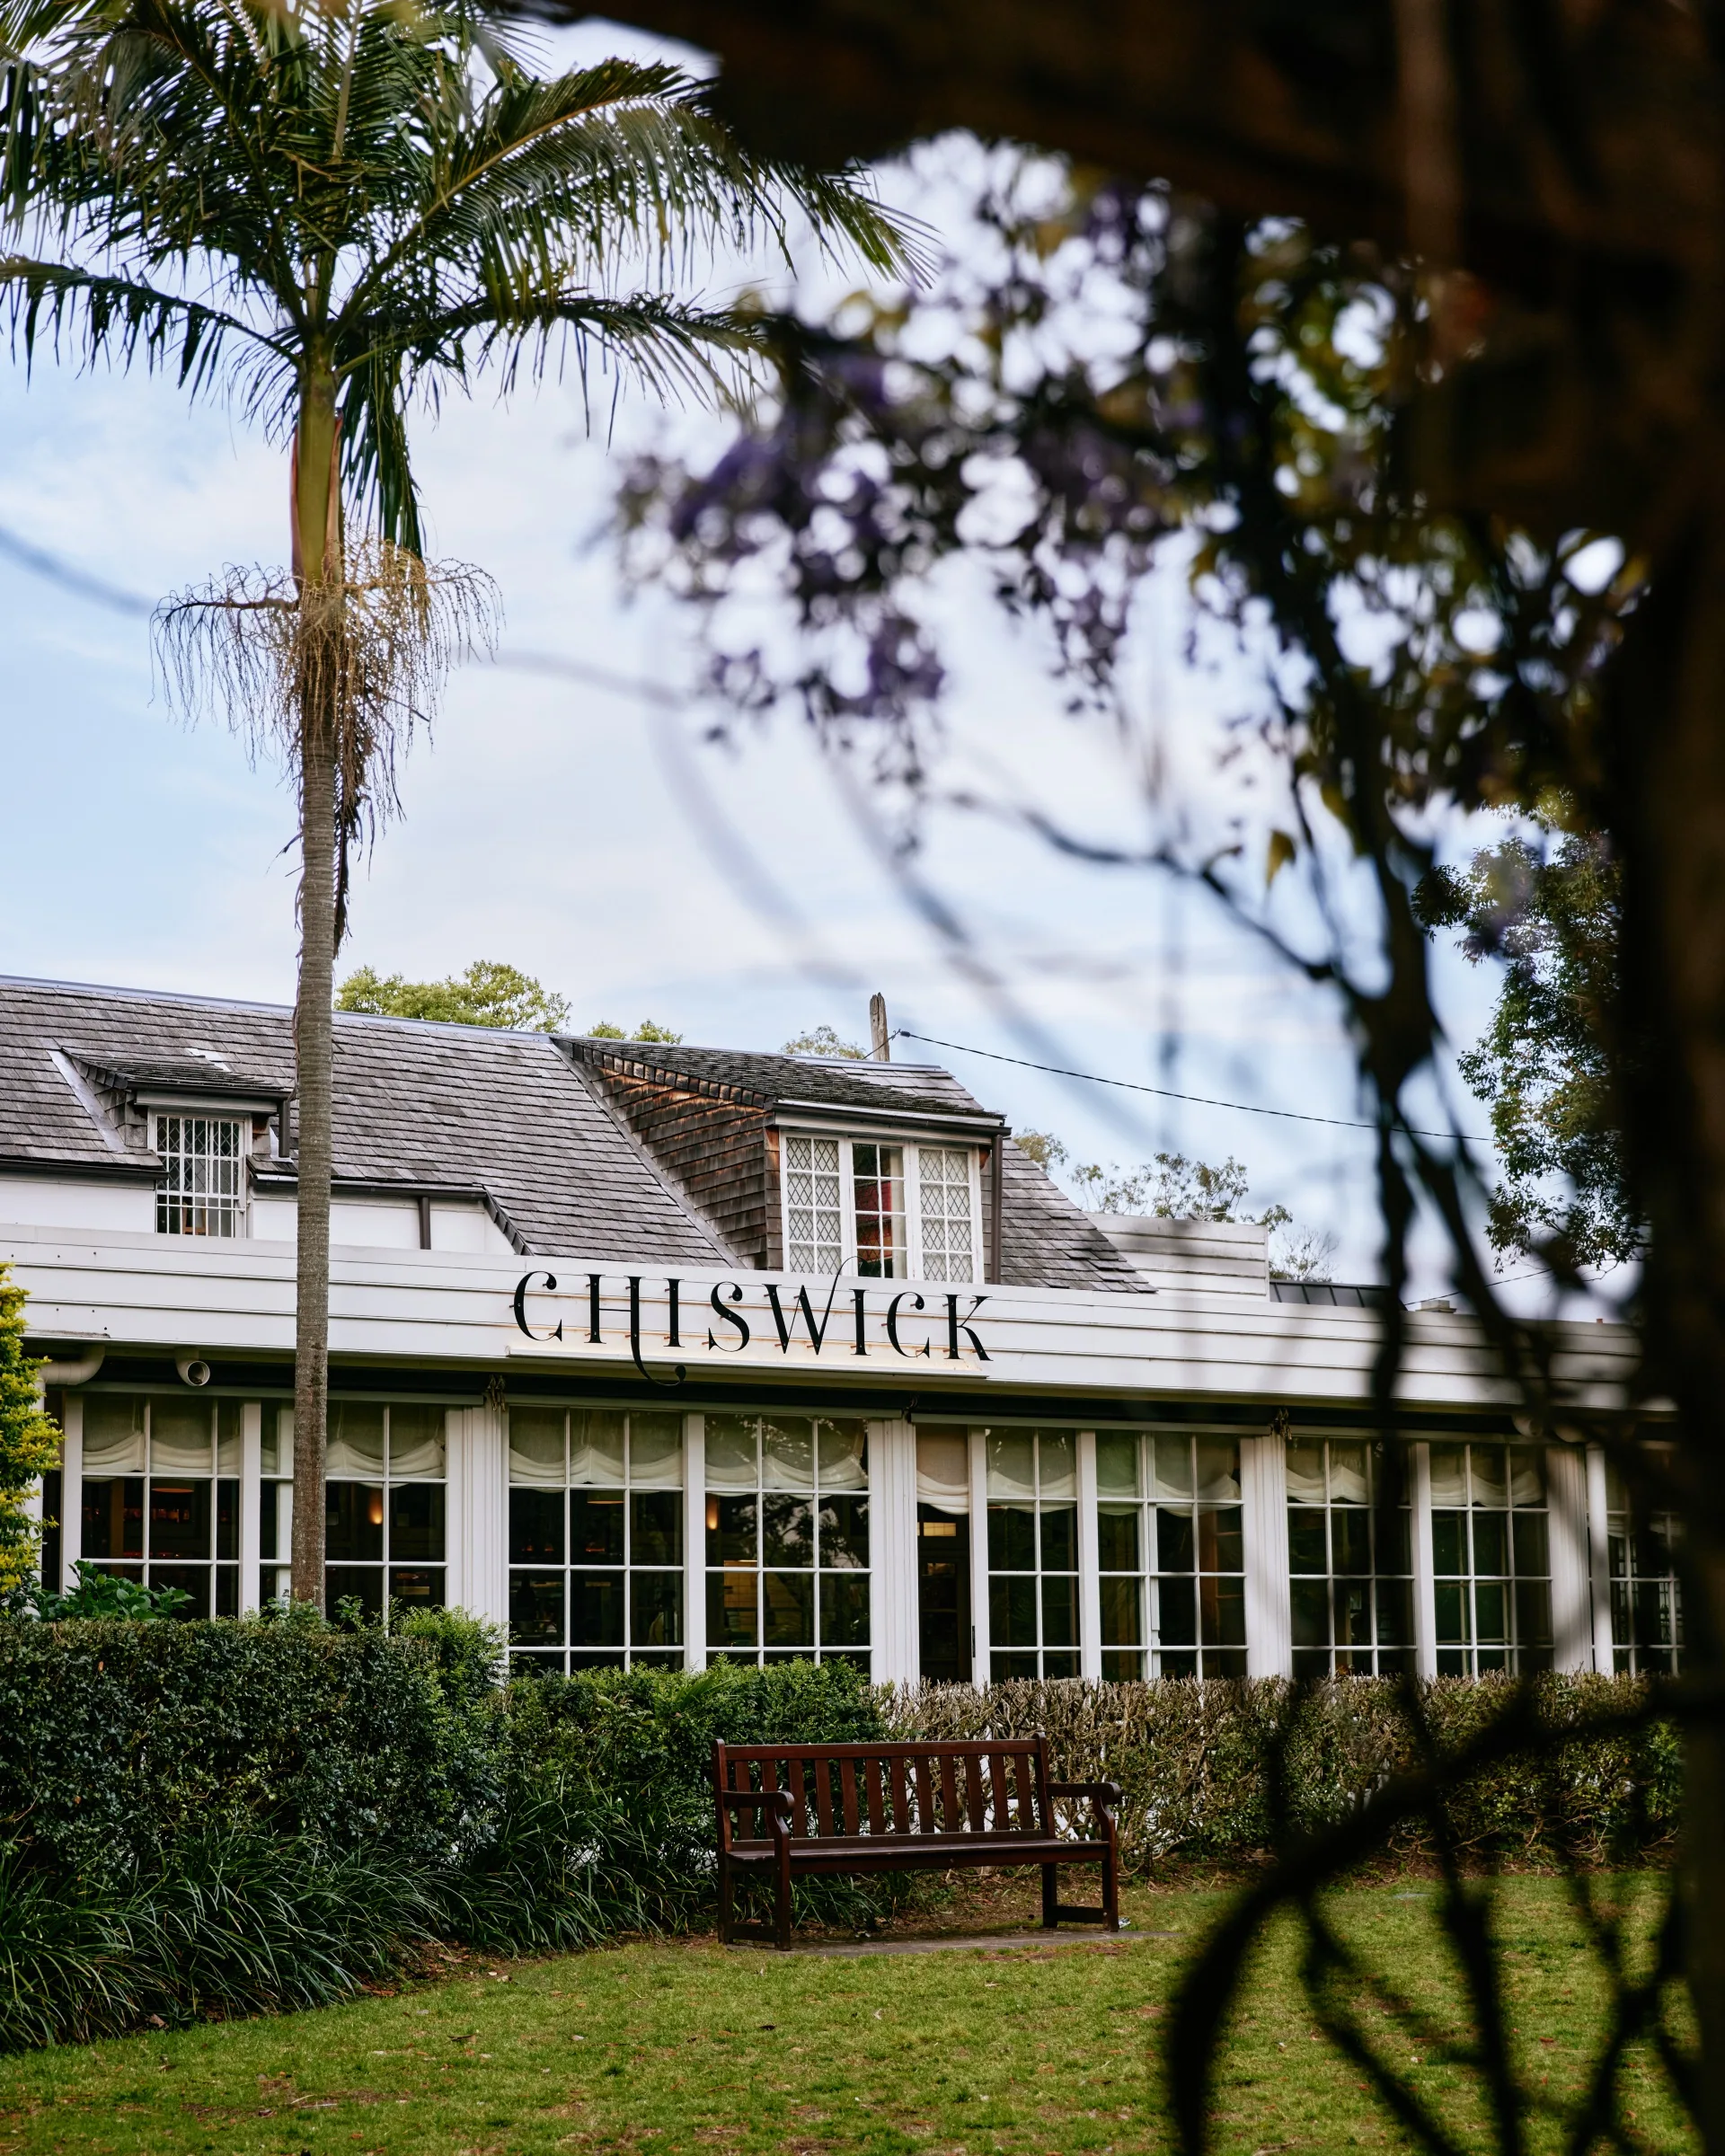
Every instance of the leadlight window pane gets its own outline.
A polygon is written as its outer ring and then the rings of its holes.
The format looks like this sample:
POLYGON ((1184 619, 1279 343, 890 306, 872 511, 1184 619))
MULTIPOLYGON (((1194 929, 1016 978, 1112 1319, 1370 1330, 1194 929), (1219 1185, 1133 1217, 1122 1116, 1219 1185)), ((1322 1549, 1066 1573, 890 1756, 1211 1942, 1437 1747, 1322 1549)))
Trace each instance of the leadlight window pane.
POLYGON ((1106 1433, 1098 1436, 1098 1541, 1102 1623, 1101 1662, 1104 1679, 1120 1681, 1149 1676, 1234 1677, 1245 1674, 1245 1612, 1239 1449, 1236 1442, 1186 1433, 1106 1433), (1147 1493, 1145 1501, 1127 1501, 1135 1489, 1147 1493))
POLYGON ((869 1666, 870 1507, 865 1425, 810 1418, 707 1417, 705 1421, 707 1486, 705 1515, 709 1655, 753 1662, 773 1655, 825 1659, 833 1655, 869 1666), (844 1575, 843 1586, 824 1584, 827 1575, 844 1575))
POLYGON ((163 1179, 157 1187, 156 1225, 158 1233, 199 1235, 235 1236, 244 1233, 244 1145, 240 1121, 207 1116, 160 1115, 155 1118, 155 1148, 163 1162, 163 1179))
POLYGON ((1471 1443, 1430 1447, 1438 1664, 1439 1674, 1475 1675, 1489 1669, 1529 1672, 1550 1668, 1552 1657, 1549 1550, 1544 1448, 1537 1445, 1471 1443))
POLYGON ((903 1153, 900 1147, 868 1142, 853 1142, 851 1148, 857 1272, 864 1277, 902 1277, 907 1271, 903 1153))
POLYGON ((995 1679, 1076 1677, 1079 1668, 1075 1434, 1066 1430, 1006 1430, 985 1434, 991 1676, 995 1679))
POLYGON ((844 1259, 839 1140, 787 1134, 783 1140, 787 1266, 790 1270, 830 1275, 837 1271, 844 1259))
POLYGON ((1287 1454, 1287 1525, 1295 1671, 1305 1676, 1336 1673, 1387 1674, 1404 1667, 1411 1647, 1411 1492, 1404 1484, 1391 1548, 1378 1550, 1381 1524, 1376 1509, 1384 1452, 1372 1440, 1340 1439, 1289 1445, 1287 1454))
POLYGON ((969 1153, 959 1149, 922 1146, 918 1150, 918 1197, 924 1277, 932 1280, 968 1281, 976 1278, 969 1153))
POLYGON ((510 1651, 512 1669, 558 1673, 585 1667, 683 1663, 684 1420, 677 1413, 534 1407, 510 1410, 510 1651))

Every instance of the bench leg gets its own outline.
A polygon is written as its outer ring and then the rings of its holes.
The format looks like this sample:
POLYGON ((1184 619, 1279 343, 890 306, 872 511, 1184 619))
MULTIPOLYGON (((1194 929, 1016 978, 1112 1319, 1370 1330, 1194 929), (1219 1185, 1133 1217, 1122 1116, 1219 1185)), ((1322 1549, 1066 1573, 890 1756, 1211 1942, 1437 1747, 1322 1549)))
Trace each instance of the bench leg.
POLYGON ((1118 1849, 1111 1836, 1110 1844, 1102 1865, 1103 1923, 1106 1930, 1117 1933, 1120 1928, 1118 1869, 1118 1849))
POLYGON ((719 1859, 719 1928, 721 1944, 727 1945, 732 1943, 734 1917, 733 1886, 730 1866, 722 1851, 719 1859))
POLYGON ((1058 1869, 1054 1863, 1041 1865, 1042 1892, 1042 1925, 1044 1929, 1057 1929, 1059 1922, 1058 1883, 1058 1869))
POLYGON ((780 1950, 789 1950, 791 1947, 792 1905, 791 1864, 788 1837, 781 1837, 775 1886, 775 1944, 780 1950))

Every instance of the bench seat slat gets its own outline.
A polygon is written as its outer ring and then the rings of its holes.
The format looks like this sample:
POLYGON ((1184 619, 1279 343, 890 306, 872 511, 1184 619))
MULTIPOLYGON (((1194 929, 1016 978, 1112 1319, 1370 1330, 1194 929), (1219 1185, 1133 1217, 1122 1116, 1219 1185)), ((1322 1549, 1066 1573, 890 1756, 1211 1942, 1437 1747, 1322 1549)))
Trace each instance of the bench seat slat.
POLYGON ((902 1835, 912 1831, 905 1761, 894 1759, 886 1763, 890 1775, 892 1812, 895 1831, 902 1835))
POLYGON ((820 1837, 831 1837, 835 1831, 831 1784, 831 1763, 829 1758, 817 1758, 815 1769, 816 1810, 820 1837))
POLYGON ((839 1762, 840 1769, 843 1826, 845 1836, 854 1837, 859 1832, 859 1811, 856 1771, 858 1762, 847 1755, 839 1762))

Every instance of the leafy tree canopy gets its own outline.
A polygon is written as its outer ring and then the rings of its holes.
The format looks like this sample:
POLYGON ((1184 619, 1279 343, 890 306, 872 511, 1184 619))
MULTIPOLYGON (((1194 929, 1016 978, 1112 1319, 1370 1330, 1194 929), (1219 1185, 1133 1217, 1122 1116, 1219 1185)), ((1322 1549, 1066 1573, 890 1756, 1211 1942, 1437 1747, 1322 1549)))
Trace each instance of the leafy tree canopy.
POLYGON ((830 1024, 822 1023, 784 1043, 783 1051, 786 1056, 814 1055, 861 1060, 868 1059, 868 1052, 855 1043, 841 1038, 830 1024))
POLYGON ((632 1033, 626 1033, 623 1028, 606 1021, 599 1021, 588 1029, 587 1038, 620 1040, 630 1039, 640 1042, 677 1046, 684 1038, 681 1033, 659 1024, 650 1019, 642 1019, 632 1033))
POLYGON ((1628 1191, 1614 1060, 1622 914, 1621 866, 1603 836, 1574 827, 1572 806, 1561 800, 1544 806, 1533 820, 1534 838, 1517 835, 1475 853, 1464 872, 1435 868, 1419 887, 1419 910, 1431 930, 1457 929, 1468 961, 1500 960, 1505 977, 1489 1025, 1478 1046, 1457 1058, 1462 1076, 1490 1112, 1503 1178, 1491 1197, 1487 1232, 1501 1254, 1539 1254, 1560 1268, 1629 1261, 1641 1254, 1646 1232, 1628 1191))
POLYGON ((39 1566, 40 1529, 27 1509, 27 1499, 40 1478, 59 1463, 60 1427, 44 1410, 36 1381, 42 1364, 24 1356, 26 1291, 11 1279, 9 1268, 0 1264, 0 1605, 13 1601, 31 1584, 39 1566))
POLYGON ((463 973, 433 982, 411 982, 399 973, 383 976, 372 967, 361 967, 341 982, 334 1005, 341 1011, 518 1030, 554 1031, 562 1025, 570 1012, 567 1000, 548 991, 538 980, 507 962, 475 960, 463 973))

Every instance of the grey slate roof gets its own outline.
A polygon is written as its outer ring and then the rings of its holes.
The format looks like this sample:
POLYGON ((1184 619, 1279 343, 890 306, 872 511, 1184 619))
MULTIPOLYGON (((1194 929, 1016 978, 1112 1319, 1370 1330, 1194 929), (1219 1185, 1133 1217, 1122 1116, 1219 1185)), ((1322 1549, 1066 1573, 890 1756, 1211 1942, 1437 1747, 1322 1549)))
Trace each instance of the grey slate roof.
MULTIPOLYGON (((546 1036, 338 1013, 335 1022, 335 1169, 339 1181, 483 1188, 534 1250, 701 1266, 726 1261, 712 1233, 678 1201, 546 1036)), ((269 1091, 290 1093, 295 1082, 289 1008, 0 979, 0 1161, 112 1168, 116 1156, 51 1057, 55 1048, 84 1064, 113 1069, 180 1065, 220 1076, 211 1055, 269 1091)))
MULTIPOLYGON (((765 1106, 791 1100, 995 1120, 952 1076, 933 1065, 856 1063, 632 1043, 558 1041, 539 1034, 338 1013, 335 1020, 335 1167, 338 1182, 484 1190, 535 1253, 630 1257, 655 1263, 707 1266, 733 1262, 714 1230, 690 1207, 614 1117, 579 1066, 599 1049, 624 1065, 765 1106)), ((111 1171, 125 1165, 54 1057, 56 1051, 101 1081, 286 1097, 295 1084, 290 1008, 126 990, 0 978, 0 1167, 111 1171)), ((1144 1282, 1085 1215, 1010 1140, 1004 1148, 1003 1277, 1010 1284, 1149 1293, 1144 1282)))
POLYGON ((691 1084, 712 1095, 768 1109, 793 1101, 838 1108, 873 1107, 921 1115, 946 1112, 996 1120, 944 1073, 927 1066, 884 1065, 847 1058, 820 1058, 582 1038, 570 1038, 565 1045, 579 1061, 613 1067, 624 1074, 662 1082, 691 1084), (932 1086, 916 1081, 932 1079, 942 1082, 932 1086))

